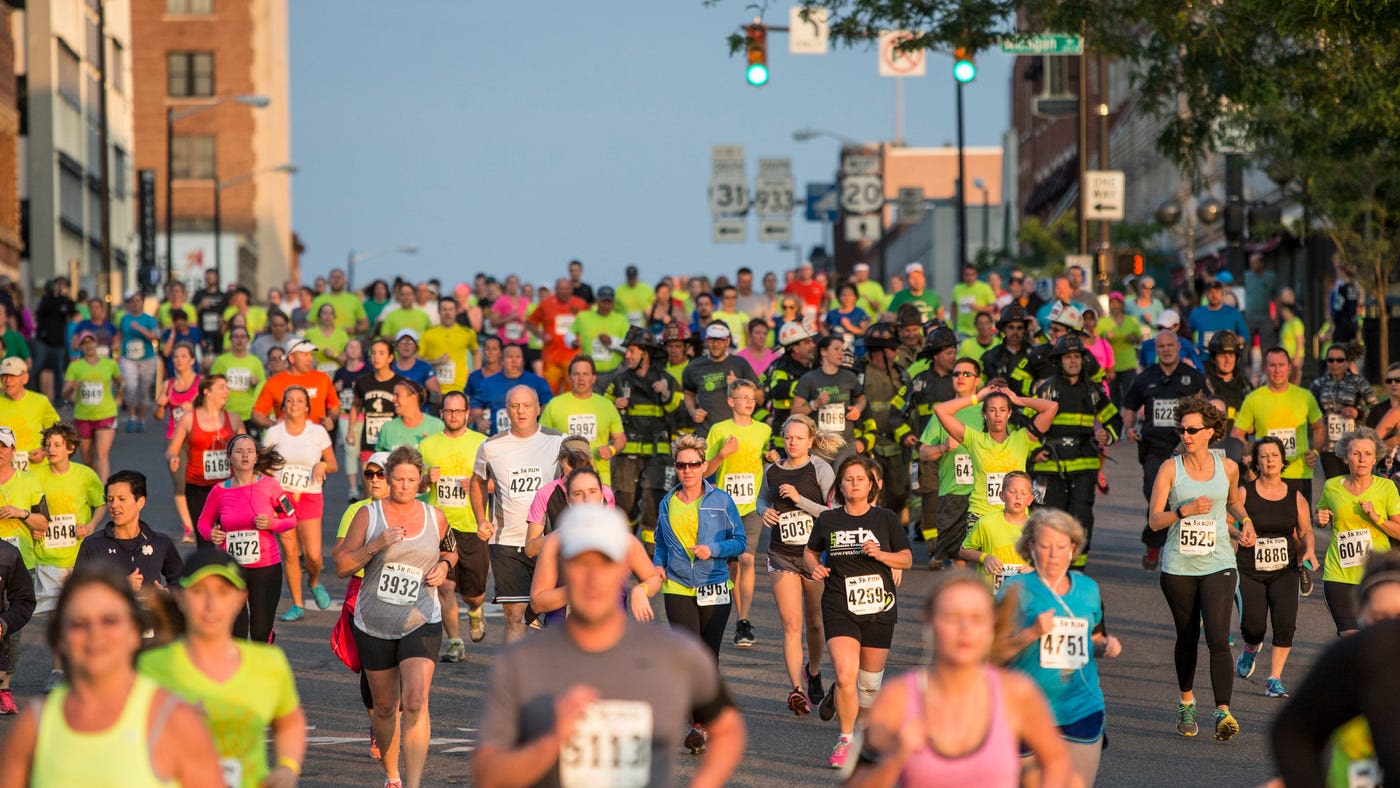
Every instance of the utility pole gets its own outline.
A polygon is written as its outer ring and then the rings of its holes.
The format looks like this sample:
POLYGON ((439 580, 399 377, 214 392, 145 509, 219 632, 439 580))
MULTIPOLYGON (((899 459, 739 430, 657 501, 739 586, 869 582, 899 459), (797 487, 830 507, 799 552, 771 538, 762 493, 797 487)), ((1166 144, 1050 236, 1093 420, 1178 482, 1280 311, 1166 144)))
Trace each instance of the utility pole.
POLYGON ((120 291, 117 276, 112 269, 109 139, 108 96, 108 66, 105 15, 106 1, 97 3, 98 23, 99 118, 98 140, 100 148, 99 159, 99 204, 101 287, 106 289, 109 302, 114 304, 120 291))

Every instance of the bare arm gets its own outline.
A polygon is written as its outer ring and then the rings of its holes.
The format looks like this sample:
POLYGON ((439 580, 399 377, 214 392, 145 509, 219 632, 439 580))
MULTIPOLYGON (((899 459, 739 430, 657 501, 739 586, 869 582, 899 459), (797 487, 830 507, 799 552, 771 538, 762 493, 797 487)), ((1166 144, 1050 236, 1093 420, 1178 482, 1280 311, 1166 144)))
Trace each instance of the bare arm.
POLYGON ((1001 674, 1001 680, 1007 693, 1008 707, 1015 722, 1019 738, 1033 751, 1040 767, 1040 785, 1044 788, 1075 785, 1075 778, 1068 749, 1057 728, 1047 702, 1037 686, 1028 678, 1018 673, 1006 672, 1001 674))
POLYGON ((1148 510, 1148 527, 1155 531, 1162 530, 1168 528, 1180 519, 1174 511, 1165 511, 1171 488, 1174 482, 1174 463, 1163 463, 1154 482, 1148 510))

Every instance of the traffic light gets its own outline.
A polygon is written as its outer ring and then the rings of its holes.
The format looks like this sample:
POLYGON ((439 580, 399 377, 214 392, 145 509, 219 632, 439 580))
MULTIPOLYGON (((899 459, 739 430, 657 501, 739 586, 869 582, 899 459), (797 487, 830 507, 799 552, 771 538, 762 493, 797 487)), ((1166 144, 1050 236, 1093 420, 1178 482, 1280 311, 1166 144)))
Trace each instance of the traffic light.
POLYGON ((747 54, 746 81, 752 86, 758 87, 766 84, 769 77, 766 52, 766 27, 761 24, 753 24, 746 27, 746 44, 747 54))
POLYGON ((964 84, 972 82, 976 77, 977 69, 973 55, 964 47, 956 47, 954 53, 953 75, 956 81, 964 84))

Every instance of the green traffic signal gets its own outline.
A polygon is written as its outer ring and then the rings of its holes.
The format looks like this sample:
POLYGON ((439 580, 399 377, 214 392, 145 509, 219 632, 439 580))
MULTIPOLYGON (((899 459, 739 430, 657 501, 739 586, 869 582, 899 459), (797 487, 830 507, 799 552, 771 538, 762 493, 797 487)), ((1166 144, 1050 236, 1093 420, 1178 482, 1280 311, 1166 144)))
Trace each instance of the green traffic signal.
POLYGON ((965 84, 975 80, 977 69, 972 55, 964 48, 959 47, 955 49, 954 56, 953 76, 957 82, 965 84))
POLYGON ((746 79, 749 85, 754 86, 761 86, 767 83, 769 77, 769 73, 765 64, 753 64, 748 66, 746 73, 746 79))

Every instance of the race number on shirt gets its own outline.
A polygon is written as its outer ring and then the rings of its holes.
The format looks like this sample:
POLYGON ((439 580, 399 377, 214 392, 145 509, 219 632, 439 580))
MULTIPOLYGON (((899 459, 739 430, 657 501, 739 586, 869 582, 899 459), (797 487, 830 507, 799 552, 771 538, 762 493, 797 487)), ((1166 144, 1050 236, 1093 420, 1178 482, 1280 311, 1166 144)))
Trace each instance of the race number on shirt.
POLYGON ((1333 413, 1326 416, 1327 434, 1328 441, 1333 442, 1339 441, 1344 435, 1355 430, 1355 420, 1344 417, 1340 414, 1333 413))
POLYGON ((820 406, 817 413, 817 421, 819 430, 825 432, 844 432, 846 427, 846 406, 842 403, 830 403, 820 406))
POLYGON ((521 497, 532 499, 539 490, 545 483, 545 479, 542 468, 538 466, 512 467, 506 494, 513 498, 521 497))
POLYGON ((202 457, 203 475, 207 481, 213 481, 225 479, 230 476, 230 470, 227 453, 223 450, 205 450, 202 457))
POLYGON ((805 545, 808 541, 813 524, 813 517, 801 509, 780 513, 778 526, 780 541, 786 545, 805 545))
POLYGON ((510 342, 517 342, 525 336, 525 328, 523 324, 517 321, 508 322, 504 327, 504 335, 506 340, 510 342))
POLYGON ((440 476, 435 486, 438 506, 446 508, 460 508, 467 506, 467 477, 461 476, 440 476))
POLYGON ((379 434, 384 425, 392 420, 392 416, 385 414, 367 414, 365 417, 365 436, 366 442, 371 448, 377 443, 379 434))
POLYGON ((376 594, 379 599, 388 604, 400 606, 413 605, 416 601, 422 584, 423 570, 411 565, 399 563, 385 563, 382 569, 376 594))
POLYGON ((333 376, 339 369, 338 365, 333 362, 327 362, 316 365, 316 369, 329 376, 333 376))
POLYGON ((887 597, 882 578, 877 574, 864 575, 845 577, 845 590, 848 611, 855 615, 869 615, 881 612, 886 608, 887 597))
POLYGON ((591 443, 597 439, 598 431, 597 417, 592 413, 584 414, 568 414, 567 419, 567 434, 581 436, 591 443))
POLYGON ((29 470, 29 457, 27 452, 16 450, 12 457, 12 467, 15 471, 26 472, 29 470))
POLYGON ((1262 572, 1275 571, 1285 568, 1288 564, 1288 540, 1284 537, 1273 537, 1271 538, 1258 538, 1255 543, 1254 552, 1255 569, 1262 572))
POLYGON ((986 499, 988 504, 1000 508, 1004 506, 1001 496, 1006 473, 1001 472, 999 473, 988 473, 987 478, 986 499))
POLYGON ((612 357, 613 350, 608 346, 604 345, 599 339, 594 339, 591 344, 591 357, 596 362, 608 362, 612 357))
POLYGON ((450 360, 434 368, 435 374, 440 385, 449 385, 455 382, 456 375, 454 362, 450 360))
POLYGON ((96 351, 99 358, 111 358, 111 347, 105 344, 99 344, 96 351))
POLYGON ((257 530, 237 530, 226 533, 225 550, 240 565, 247 565, 259 562, 261 558, 261 541, 257 530))
POLYGON ((1060 616, 1054 616, 1051 631, 1041 637, 1040 654, 1040 666, 1045 669, 1064 670, 1076 670, 1088 664, 1090 638, 1088 620, 1083 618, 1060 616))
POLYGON ((221 316, 216 312, 206 312, 200 317, 202 331, 207 334, 215 334, 220 332, 221 328, 221 316))
POLYGON ((148 344, 145 340, 128 340, 125 345, 125 354, 128 359, 137 360, 141 360, 143 357, 148 344))
POLYGON ((920 492, 921 489, 919 483, 920 462, 916 453, 915 458, 910 460, 908 468, 908 477, 910 481, 910 488, 911 492, 920 492))
POLYGON ((1201 556, 1208 555, 1214 552, 1216 547, 1216 530, 1214 518, 1185 518, 1179 522, 1179 552, 1184 555, 1201 556))
POLYGON ((1352 761, 1347 768, 1346 784, 1347 788, 1380 788, 1384 784, 1383 777, 1378 761, 1374 757, 1352 761))
POLYGON ((1005 579, 1021 573, 1026 566, 1022 564, 1016 564, 1002 563, 997 572, 994 573, 994 592, 1000 591, 1005 579))
POLYGON ((727 582, 721 582, 701 586, 696 589, 697 606, 702 607, 723 605, 731 603, 731 595, 729 586, 727 582))
POLYGON ((575 724, 573 735, 561 749, 559 757, 560 783, 564 788, 592 788, 596 786, 615 786, 621 788, 640 788, 651 783, 651 753, 653 737, 653 719, 651 706, 643 701, 598 700, 584 710, 575 724))
POLYGON ((1153 418, 1153 426, 1159 428, 1175 428, 1178 424, 1179 401, 1174 398, 1171 399, 1157 399, 1153 400, 1152 414, 1153 418))
POLYGON ((239 788, 243 785, 242 776, 243 770, 241 760, 237 757, 227 757, 219 759, 219 764, 223 779, 223 783, 226 788, 239 788))
POLYGON ((1340 565, 1344 568, 1354 568, 1364 566, 1373 548, 1373 540, 1370 528, 1361 528, 1354 530, 1340 531, 1336 532, 1334 538, 1337 545, 1337 549, 1340 565))
POLYGON ((956 454, 953 456, 954 468, 955 484, 960 485, 971 485, 974 481, 974 477, 971 456, 967 454, 956 454))
POLYGON ((226 379, 228 387, 230 391, 241 392, 248 391, 251 387, 251 381, 252 375, 250 370, 245 368, 230 368, 226 370, 226 379))
POLYGON ((79 403, 86 406, 93 406, 98 405, 102 402, 105 392, 105 384, 99 381, 83 381, 79 387, 79 403))
POLYGON ((49 524, 45 531, 44 544, 48 550, 74 547, 77 543, 77 531, 76 516, 72 514, 52 514, 49 520, 49 524))
POLYGON ((503 408, 496 411, 495 416, 495 431, 499 434, 510 430, 510 419, 508 411, 503 408))
POLYGON ((751 473, 726 473, 724 483, 724 489, 734 500, 736 504, 744 505, 754 503, 756 495, 755 484, 755 475, 751 473))
POLYGON ((1297 430, 1294 428, 1281 428, 1279 429, 1270 429, 1267 434, 1271 437, 1277 438, 1283 444, 1284 450, 1285 460, 1291 461, 1297 457, 1297 430))
POLYGON ((305 492, 312 485, 312 468, 304 465, 289 465, 284 466, 279 472, 279 483, 284 490, 290 492, 305 492))
POLYGON ((554 332, 561 337, 565 335, 571 330, 576 318, 574 314, 565 314, 556 316, 554 323, 554 332))

